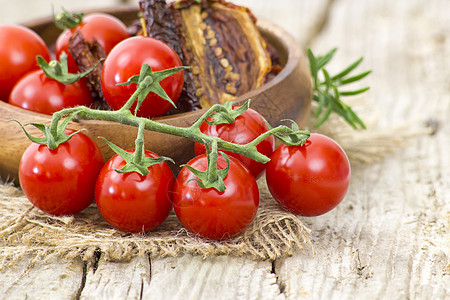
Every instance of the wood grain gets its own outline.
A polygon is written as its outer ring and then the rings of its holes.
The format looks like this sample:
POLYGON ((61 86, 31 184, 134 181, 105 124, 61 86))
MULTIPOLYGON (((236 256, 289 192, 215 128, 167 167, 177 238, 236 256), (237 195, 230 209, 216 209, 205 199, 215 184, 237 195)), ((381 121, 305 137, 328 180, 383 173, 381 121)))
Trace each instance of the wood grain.
POLYGON ((374 104, 374 113, 380 115, 379 128, 392 128, 403 123, 413 124, 433 120, 439 124, 437 131, 433 136, 423 136, 378 164, 353 166, 353 180, 349 194, 338 209, 326 215, 306 221, 314 233, 315 255, 299 255, 277 261, 276 271, 288 299, 339 299, 352 298, 352 294, 365 299, 448 299, 450 295, 450 277, 448 272, 450 243, 450 199, 449 195, 450 165, 448 148, 450 144, 450 101, 448 80, 450 73, 445 66, 449 66, 450 40, 443 35, 450 29, 449 1, 377 1, 363 2, 350 0, 346 1, 335 1, 326 27, 313 45, 314 49, 325 51, 334 46, 339 46, 336 70, 350 63, 352 59, 362 55, 366 58, 361 70, 370 69, 375 70, 367 81, 372 88, 366 99, 374 104))
POLYGON ((284 299, 277 286, 275 274, 271 273, 272 264, 268 261, 264 262, 256 261, 246 258, 220 256, 204 259, 199 256, 186 255, 176 258, 156 259, 152 260, 152 273, 150 285, 143 288, 143 299, 153 298, 158 299, 217 299, 217 297, 224 299, 284 299))
POLYGON ((75 299, 77 296, 82 285, 83 273, 83 264, 77 259, 70 261, 54 257, 48 260, 34 261, 33 257, 25 256, 9 268, 0 271, 0 299, 75 299))
POLYGON ((144 285, 148 285, 150 278, 150 260, 146 257, 139 257, 127 262, 108 262, 100 257, 97 263, 86 270, 85 277, 85 284, 79 298, 82 299, 142 299, 142 290, 144 285))
MULTIPOLYGON (((83 262, 74 268, 72 294, 78 294, 80 279, 84 276, 86 284, 80 294, 85 298, 104 295, 114 295, 121 299, 158 298, 164 296, 171 299, 257 299, 261 298, 286 299, 450 299, 450 132, 450 68, 450 14, 450 2, 446 0, 419 1, 415 0, 389 1, 385 0, 363 1, 349 0, 329 1, 284 0, 282 5, 277 1, 246 0, 247 5, 260 15, 287 26, 298 41, 302 41, 311 29, 324 24, 323 30, 310 42, 316 53, 323 53, 336 45, 339 49, 329 72, 341 69, 362 55, 366 57, 360 70, 370 69, 374 71, 364 83, 372 87, 365 100, 374 105, 373 114, 379 117, 378 128, 390 128, 407 123, 413 126, 423 122, 431 123, 436 130, 433 135, 421 136, 379 163, 352 165, 353 176, 349 193, 343 203, 335 210, 323 216, 301 219, 312 229, 315 252, 305 251, 274 262, 256 262, 246 258, 226 257, 203 258, 194 256, 183 256, 179 258, 137 259, 126 264, 100 261, 94 274, 89 266, 83 274, 83 262), (330 12, 324 23, 318 20, 320 16, 327 16, 326 7, 330 12)), ((19 290, 16 299, 24 299, 36 289, 41 278, 48 277, 48 281, 55 280, 59 274, 69 274, 56 262, 38 265, 26 275, 17 279, 25 265, 2 271, 0 284, 7 287, 8 295, 19 290), (47 268, 54 268, 53 273, 46 273, 47 268)), ((43 290, 39 295, 50 295, 63 299, 68 287, 61 280, 61 288, 43 290)))

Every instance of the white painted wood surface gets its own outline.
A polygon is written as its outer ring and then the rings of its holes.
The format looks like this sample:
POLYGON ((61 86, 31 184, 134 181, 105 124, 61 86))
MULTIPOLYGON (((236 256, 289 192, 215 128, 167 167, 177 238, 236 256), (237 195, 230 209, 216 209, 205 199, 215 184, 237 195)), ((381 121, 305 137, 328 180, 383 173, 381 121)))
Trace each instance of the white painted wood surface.
MULTIPOLYGON (((339 48, 330 70, 341 68, 361 56, 365 57, 361 70, 372 69, 373 73, 365 82, 372 87, 366 98, 374 107, 373 112, 379 119, 378 127, 387 129, 407 123, 415 124, 431 120, 438 124, 436 134, 420 136, 411 141, 410 145, 390 155, 380 162, 368 165, 354 164, 350 190, 344 202, 333 211, 323 216, 302 219, 312 230, 315 253, 306 250, 293 256, 275 261, 256 262, 245 257, 214 257, 205 259, 188 255, 176 258, 156 258, 140 257, 125 263, 106 262, 100 257, 98 262, 85 264, 80 261, 66 261, 56 258, 49 261, 40 261, 24 273, 29 262, 26 258, 0 273, 0 296, 4 299, 293 299, 450 299, 450 122, 450 0, 359 1, 355 0, 318 1, 296 0, 241 0, 235 2, 249 6, 256 15, 271 20, 293 34, 297 41, 319 53, 323 53, 333 47, 339 48)), ((31 7, 36 1, 1 1, 0 23, 17 22, 49 14, 50 9, 31 7)), ((93 1, 54 1, 56 7, 63 5, 68 8, 89 7, 93 1)), ((100 7, 115 2, 103 0, 94 2, 100 7)), ((38 2, 47 5, 53 1, 47 0, 38 2)))

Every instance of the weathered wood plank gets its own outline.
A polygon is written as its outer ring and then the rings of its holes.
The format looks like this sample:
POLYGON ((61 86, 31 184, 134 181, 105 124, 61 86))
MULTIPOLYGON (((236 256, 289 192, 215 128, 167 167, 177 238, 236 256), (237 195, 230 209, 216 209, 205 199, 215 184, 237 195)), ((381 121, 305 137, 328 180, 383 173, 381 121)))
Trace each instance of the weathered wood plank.
POLYGON ((33 257, 25 256, 9 268, 7 267, 0 271, 0 295, 1 299, 73 299, 77 297, 82 285, 84 263, 77 259, 73 260, 67 260, 55 257, 48 261, 44 260, 39 260, 35 262, 34 266, 30 267, 33 257))
POLYGON ((80 299, 142 299, 141 295, 143 286, 147 284, 150 280, 150 262, 148 257, 138 257, 126 262, 109 262, 100 257, 98 263, 87 268, 85 284, 83 289, 80 295, 80 299))
POLYGON ((272 262, 255 261, 250 258, 245 258, 222 256, 206 258, 198 256, 185 255, 177 258, 159 258, 151 259, 151 267, 149 257, 141 257, 135 258, 128 262, 110 262, 100 258, 97 264, 89 266, 85 273, 85 282, 79 299, 208 299, 265 299, 285 299, 277 284, 275 275, 272 271, 272 262))
POLYGON ((360 55, 366 58, 362 68, 375 70, 368 80, 372 89, 366 98, 375 104, 375 111, 381 116, 379 126, 387 129, 408 121, 422 122, 430 117, 441 123, 435 135, 419 137, 408 147, 377 164, 353 166, 353 179, 350 191, 343 204, 334 211, 317 218, 305 220, 314 233, 313 238, 317 254, 299 255, 278 261, 276 265, 276 272, 288 299, 337 299, 357 297, 367 299, 443 299, 450 297, 450 277, 448 273, 450 249, 450 197, 450 164, 448 150, 450 146, 450 125, 447 121, 450 114, 450 88, 448 84, 450 59, 450 41, 445 35, 450 29, 450 1, 335 1, 326 28, 313 44, 314 48, 325 51, 337 45, 339 49, 335 69, 341 68, 360 55))
MULTIPOLYGON (((280 284, 286 286, 285 291, 289 300, 302 296, 308 299, 338 299, 347 298, 353 295, 361 295, 365 299, 389 299, 393 297, 419 299, 444 299, 450 285, 449 276, 444 274, 448 258, 448 230, 445 236, 445 215, 439 216, 442 212, 426 207, 425 203, 419 212, 412 212, 398 195, 409 188, 405 186, 387 188, 387 182, 394 177, 403 175, 391 172, 392 177, 384 174, 385 170, 391 167, 399 169, 399 173, 404 173, 397 159, 393 157, 385 162, 390 165, 374 166, 368 169, 354 170, 354 174, 360 178, 358 189, 352 188, 349 196, 339 208, 328 214, 307 222, 314 233, 315 255, 299 255, 276 262, 276 270, 280 284)), ((427 195, 423 192, 419 193, 412 187, 406 196, 413 201, 427 200, 427 195)))
POLYGON ((144 286, 143 295, 143 299, 153 298, 156 299, 187 299, 284 299, 284 295, 280 293, 276 280, 276 276, 272 272, 272 263, 269 261, 255 261, 249 258, 221 256, 211 257, 205 259, 199 256, 184 255, 178 258, 152 259, 152 272, 151 281, 149 286, 144 286))

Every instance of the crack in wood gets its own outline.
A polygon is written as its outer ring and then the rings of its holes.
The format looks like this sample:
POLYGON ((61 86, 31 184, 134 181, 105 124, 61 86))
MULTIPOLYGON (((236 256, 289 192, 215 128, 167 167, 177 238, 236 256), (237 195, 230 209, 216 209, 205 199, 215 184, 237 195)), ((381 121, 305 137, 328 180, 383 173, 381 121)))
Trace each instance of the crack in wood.
POLYGON ((276 260, 273 260, 272 262, 271 273, 275 275, 276 280, 276 284, 277 284, 280 294, 284 294, 286 289, 286 285, 284 281, 282 281, 280 277, 277 273, 276 260))
POLYGON ((356 249, 356 267, 357 275, 366 279, 370 278, 370 277, 367 273, 365 276, 363 271, 366 269, 367 265, 362 265, 360 257, 360 254, 359 249, 356 249))
POLYGON ((96 271, 97 271, 100 259, 102 255, 101 251, 98 247, 94 252, 93 258, 94 258, 92 266, 93 271, 94 275, 96 271))
POLYGON ((87 274, 87 262, 83 262, 82 274, 82 278, 81 281, 80 286, 75 296, 75 299, 78 300, 81 298, 81 295, 84 289, 86 284, 87 274))
MULTIPOLYGON (((148 287, 152 279, 152 261, 150 253, 147 253, 148 265, 148 281, 147 285, 148 287)), ((144 276, 142 276, 141 283, 139 298, 140 300, 144 299, 144 286, 146 285, 145 283, 144 276)))
POLYGON ((148 255, 148 261, 149 265, 148 278, 149 282, 148 280, 149 283, 149 285, 152 279, 152 261, 150 253, 146 254, 148 255))
POLYGON ((141 279, 141 286, 140 290, 139 299, 142 300, 143 298, 144 285, 144 281, 145 280, 141 279))

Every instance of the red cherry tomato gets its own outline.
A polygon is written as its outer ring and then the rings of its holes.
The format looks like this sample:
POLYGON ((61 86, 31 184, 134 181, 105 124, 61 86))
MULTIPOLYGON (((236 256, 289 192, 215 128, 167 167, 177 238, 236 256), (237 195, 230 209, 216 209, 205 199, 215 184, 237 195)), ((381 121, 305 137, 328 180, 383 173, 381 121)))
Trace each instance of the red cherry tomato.
POLYGON ((51 114, 64 108, 72 107, 81 105, 88 106, 92 105, 94 101, 86 84, 86 79, 82 78, 74 83, 66 85, 47 77, 42 70, 36 70, 24 76, 14 87, 10 95, 9 103, 24 109, 47 114, 51 114))
POLYGON ((346 194, 349 186, 351 174, 349 161, 343 149, 332 139, 323 135, 312 133, 310 137, 303 146, 292 146, 282 145, 275 150, 266 168, 266 178, 269 190, 276 201, 287 210, 296 214, 303 216, 317 216, 325 213, 331 210, 341 202, 346 194))
MULTIPOLYGON (((59 147, 53 150, 44 145, 33 143, 27 148, 22 157, 19 166, 19 181, 24 193, 33 205, 47 213, 55 215, 68 215, 75 214, 83 210, 93 202, 96 179, 104 163, 102 152, 96 144, 88 137, 82 133, 77 133, 68 141, 59 145, 59 147)), ((65 130, 66 134, 72 133, 72 130, 65 130)))
POLYGON ((0 25, 0 100, 8 101, 9 95, 13 87, 19 79, 27 73, 33 70, 39 69, 36 59, 37 54, 41 56, 47 61, 51 60, 48 48, 40 36, 33 31, 25 27, 17 25, 0 25))
MULTIPOLYGON (((173 203, 176 214, 183 226, 191 232, 205 238, 219 240, 232 237, 243 231, 252 221, 256 214, 259 202, 259 194, 258 187, 255 180, 249 171, 236 158, 230 157, 230 168, 228 174, 223 180, 227 188, 224 192, 218 192, 215 188, 203 189, 198 186, 197 182, 191 179, 197 178, 186 167, 182 168, 175 182, 173 193, 173 203)), ((206 155, 200 155, 191 160, 188 164, 197 169, 202 171, 206 170, 207 162, 206 155)), ((226 168, 226 161, 221 155, 218 160, 219 169, 226 168)))
POLYGON ((67 61, 68 59, 69 72, 75 73, 79 70, 76 63, 69 50, 69 40, 77 29, 88 42, 92 42, 94 38, 104 49, 106 54, 108 54, 116 44, 125 39, 131 37, 124 23, 120 20, 112 15, 101 13, 93 13, 83 17, 82 23, 73 28, 64 30, 58 37, 55 44, 55 51, 57 58, 61 55, 63 51, 68 55, 67 61))
MULTIPOLYGON (((132 76, 139 75, 143 64, 148 64, 154 72, 182 66, 179 58, 175 51, 166 44, 154 38, 140 36, 127 39, 118 44, 109 54, 104 63, 101 79, 102 90, 105 99, 112 109, 116 110, 120 109, 136 90, 136 84, 133 83, 128 86, 119 86, 118 83, 126 82, 132 76)), ((137 115, 141 117, 155 117, 164 115, 173 107, 170 103, 152 92, 150 92, 141 105, 137 115)), ((182 88, 184 81, 183 70, 162 80, 160 84, 172 101, 176 103, 181 93, 182 88)), ((135 106, 134 104, 130 110, 134 113, 135 106)))
MULTIPOLYGON (((126 163, 121 156, 115 155, 105 164, 98 177, 95 196, 98 209, 105 220, 111 225, 117 229, 127 232, 146 232, 155 228, 163 222, 169 214, 172 208, 170 193, 172 189, 174 181, 174 176, 169 166, 165 162, 153 165, 148 168, 149 172, 145 177, 136 172, 126 173, 119 173, 114 170, 122 168, 126 163)), ((151 158, 159 157, 153 152, 146 150, 145 156, 151 158)), ((132 153, 136 150, 132 149, 127 151, 132 153)))
MULTIPOLYGON (((200 130, 207 135, 219 137, 224 140, 238 144, 245 144, 250 142, 269 129, 266 124, 264 117, 254 110, 250 108, 248 110, 236 118, 234 123, 230 124, 210 125, 205 121, 200 127, 200 130)), ((224 150, 225 153, 238 159, 247 167, 257 180, 264 172, 266 164, 260 163, 245 156, 224 150)), ((274 149, 275 141, 273 136, 269 136, 257 145, 257 151, 263 154, 270 158, 274 149)), ((195 155, 206 153, 206 150, 204 145, 200 143, 195 143, 195 155)))

